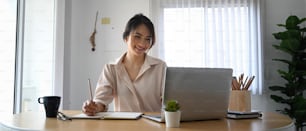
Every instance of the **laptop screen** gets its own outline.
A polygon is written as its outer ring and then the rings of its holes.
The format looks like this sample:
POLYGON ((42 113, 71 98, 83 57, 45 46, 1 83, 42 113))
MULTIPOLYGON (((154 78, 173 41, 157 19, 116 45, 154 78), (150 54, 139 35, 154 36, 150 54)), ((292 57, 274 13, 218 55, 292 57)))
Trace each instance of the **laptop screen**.
POLYGON ((168 67, 166 72, 166 76, 165 85, 163 96, 164 96, 163 103, 169 100, 177 100, 181 107, 181 121, 201 120, 214 119, 224 118, 227 113, 229 97, 230 90, 232 77, 232 69, 224 68, 207 68, 173 67, 168 67))

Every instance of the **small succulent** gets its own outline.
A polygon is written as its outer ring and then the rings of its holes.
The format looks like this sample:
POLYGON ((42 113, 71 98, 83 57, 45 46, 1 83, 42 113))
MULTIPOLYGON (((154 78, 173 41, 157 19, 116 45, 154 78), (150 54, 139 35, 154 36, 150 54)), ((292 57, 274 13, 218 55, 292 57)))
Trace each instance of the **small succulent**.
POLYGON ((166 102, 166 104, 165 111, 174 112, 178 111, 180 108, 180 107, 179 103, 175 100, 170 100, 166 102))

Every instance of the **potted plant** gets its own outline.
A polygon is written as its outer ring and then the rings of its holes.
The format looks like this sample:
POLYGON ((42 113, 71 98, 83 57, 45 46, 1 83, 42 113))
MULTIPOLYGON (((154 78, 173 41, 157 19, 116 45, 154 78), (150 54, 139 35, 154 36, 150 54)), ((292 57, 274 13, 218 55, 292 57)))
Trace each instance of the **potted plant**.
POLYGON ((277 70, 281 77, 286 81, 284 85, 280 85, 270 86, 269 89, 273 91, 277 91, 282 94, 272 95, 270 96, 275 102, 287 105, 281 110, 277 110, 291 117, 295 121, 296 130, 303 130, 303 126, 305 126, 306 118, 306 100, 303 94, 306 88, 306 27, 300 27, 300 25, 306 21, 306 18, 299 19, 297 16, 289 16, 287 19, 285 24, 278 24, 279 27, 282 27, 286 29, 281 32, 273 33, 274 38, 281 41, 278 45, 272 45, 277 49, 289 55, 288 59, 278 58, 273 60, 286 64, 288 68, 285 70, 279 69, 277 70))
POLYGON ((166 127, 179 127, 180 125, 180 121, 181 113, 179 109, 180 109, 180 106, 178 102, 174 100, 168 100, 166 103, 166 105, 164 109, 165 111, 164 110, 165 114, 165 117, 166 127))

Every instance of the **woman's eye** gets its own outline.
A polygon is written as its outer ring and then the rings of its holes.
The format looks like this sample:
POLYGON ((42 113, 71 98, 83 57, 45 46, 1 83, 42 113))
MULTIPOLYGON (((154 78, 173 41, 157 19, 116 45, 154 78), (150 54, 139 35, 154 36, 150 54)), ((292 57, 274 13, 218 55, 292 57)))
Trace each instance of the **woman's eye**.
POLYGON ((142 38, 141 37, 137 35, 133 36, 138 39, 142 38))

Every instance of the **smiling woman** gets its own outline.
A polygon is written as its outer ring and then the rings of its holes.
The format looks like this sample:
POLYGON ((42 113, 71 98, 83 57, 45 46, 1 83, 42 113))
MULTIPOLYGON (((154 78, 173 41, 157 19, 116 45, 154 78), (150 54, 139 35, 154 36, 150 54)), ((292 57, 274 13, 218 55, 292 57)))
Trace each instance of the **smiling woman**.
POLYGON ((97 83, 94 99, 85 101, 82 108, 84 113, 91 116, 96 114, 98 112, 108 111, 108 108, 111 102, 114 102, 114 111, 141 112, 159 112, 161 108, 161 97, 163 88, 162 83, 164 83, 164 75, 166 68, 166 63, 158 58, 154 58, 146 53, 154 45, 155 39, 155 33, 153 25, 150 19, 142 14, 135 14, 127 23, 123 35, 123 39, 128 48, 126 52, 119 57, 115 63, 110 63, 105 65, 97 83))

